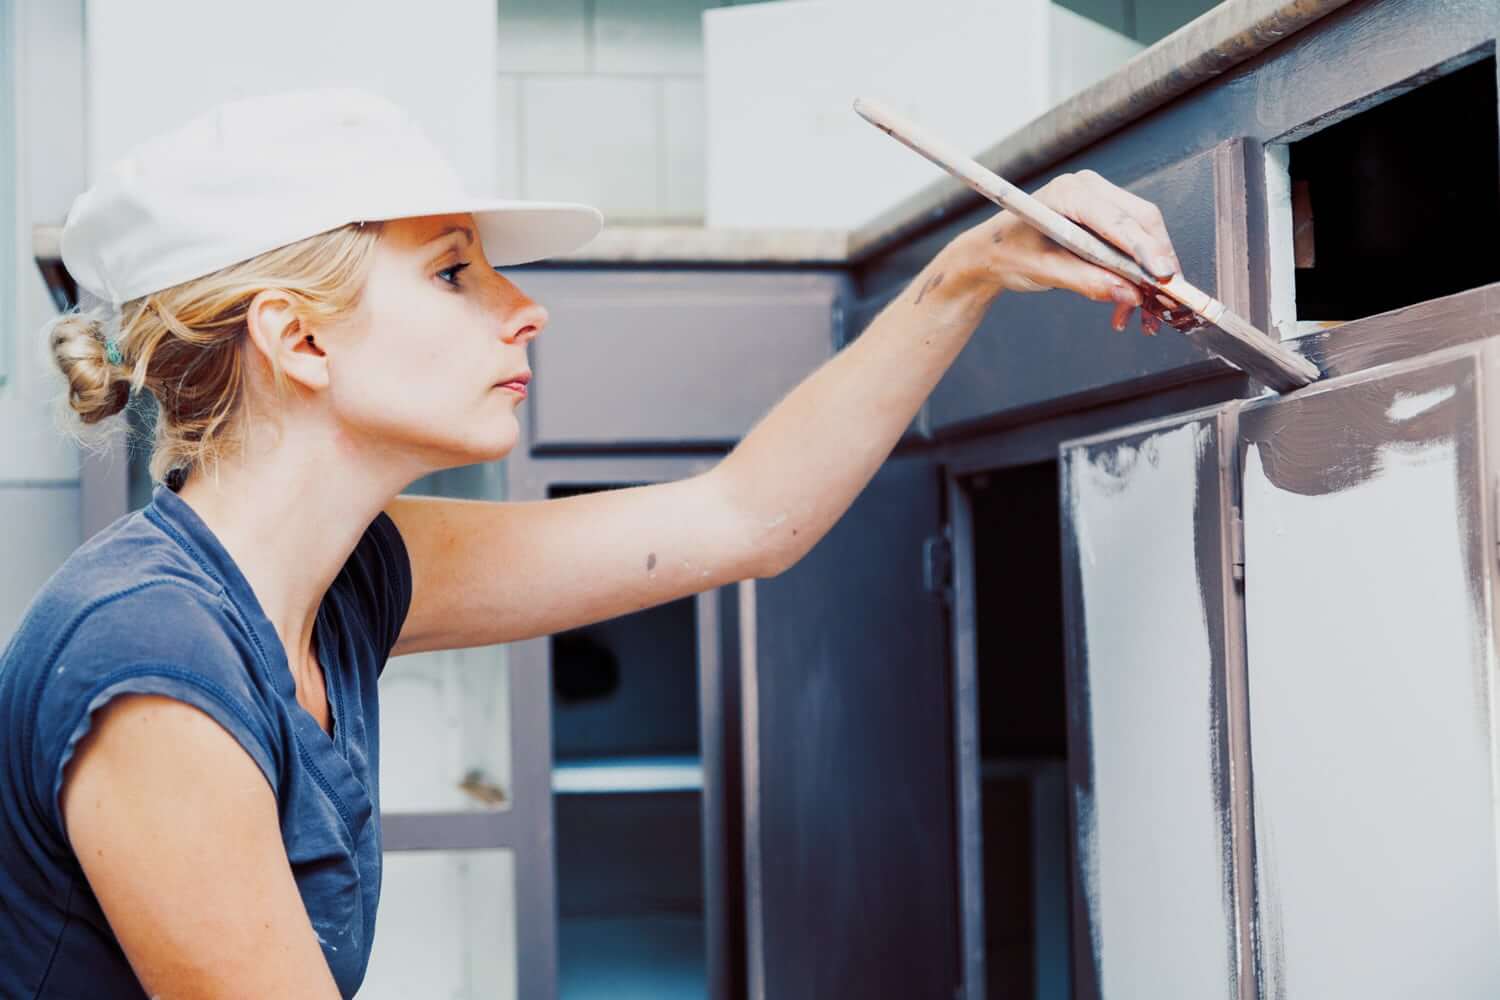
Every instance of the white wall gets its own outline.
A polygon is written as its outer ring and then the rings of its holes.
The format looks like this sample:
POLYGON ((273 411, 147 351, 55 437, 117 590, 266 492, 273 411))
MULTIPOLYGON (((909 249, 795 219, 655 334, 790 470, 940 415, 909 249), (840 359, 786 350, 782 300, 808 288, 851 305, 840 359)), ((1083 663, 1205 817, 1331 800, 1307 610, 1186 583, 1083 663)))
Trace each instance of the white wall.
POLYGON ((496 171, 495 14, 493 0, 261 0, 253 5, 212 0, 89 0, 86 26, 89 75, 89 162, 92 175, 144 135, 167 129, 221 101, 269 91, 328 85, 354 85, 380 93, 407 107, 451 158, 466 183, 481 191, 491 188, 496 171))
POLYGON ((10 91, 15 140, 0 139, 0 153, 5 159, 0 181, 14 193, 15 225, 3 232, 11 243, 3 265, 12 267, 14 296, 0 299, 0 351, 5 351, 4 380, 0 385, 0 645, 8 639, 33 594, 79 542, 79 451, 57 428, 52 402, 63 386, 43 350, 39 329, 55 310, 31 253, 32 224, 60 221, 83 176, 82 0, 9 0, 10 44, 0 58, 0 85, 10 91))
POLYGON ((855 228, 943 175, 938 168, 886 136, 852 112, 855 97, 871 96, 903 111, 963 149, 978 150, 998 140, 1087 84, 1109 73, 1142 47, 1135 41, 1045 0, 931 0, 918 4, 891 0, 785 0, 707 12, 704 18, 708 126, 706 219, 710 226, 855 228))
POLYGON ((610 222, 701 222, 704 208, 704 134, 702 13, 720 0, 499 0, 499 81, 502 193, 515 197, 581 200, 598 206, 610 222))

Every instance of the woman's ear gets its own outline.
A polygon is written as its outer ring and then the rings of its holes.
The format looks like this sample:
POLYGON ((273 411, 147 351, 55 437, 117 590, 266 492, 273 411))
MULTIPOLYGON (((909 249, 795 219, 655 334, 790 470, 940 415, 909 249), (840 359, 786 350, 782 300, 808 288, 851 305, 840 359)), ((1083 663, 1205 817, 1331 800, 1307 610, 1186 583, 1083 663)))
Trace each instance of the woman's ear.
POLYGON ((257 293, 247 309, 246 322, 250 342, 271 371, 280 370, 287 379, 307 389, 316 391, 327 387, 329 380, 327 357, 315 334, 307 328, 297 313, 295 301, 282 290, 269 289, 257 293))

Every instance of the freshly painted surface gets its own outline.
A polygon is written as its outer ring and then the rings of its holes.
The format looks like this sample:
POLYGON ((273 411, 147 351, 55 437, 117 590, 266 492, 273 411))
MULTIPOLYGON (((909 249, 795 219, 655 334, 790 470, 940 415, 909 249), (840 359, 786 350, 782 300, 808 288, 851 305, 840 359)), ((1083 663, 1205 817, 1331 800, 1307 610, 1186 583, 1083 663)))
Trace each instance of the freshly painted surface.
POLYGON ((1184 423, 1065 449, 1064 501, 1081 607, 1071 606, 1070 700, 1076 735, 1083 729, 1088 759, 1073 761, 1080 884, 1089 934, 1095 984, 1081 983, 1082 996, 1204 998, 1237 996, 1235 907, 1227 760, 1219 546, 1218 431, 1213 415, 1184 423))
POLYGON ((1477 374, 1473 357, 1463 357, 1246 407, 1241 418, 1245 541, 1245 606, 1262 996, 1277 998, 1494 997, 1500 989, 1500 937, 1491 708, 1494 662, 1483 529, 1477 374))

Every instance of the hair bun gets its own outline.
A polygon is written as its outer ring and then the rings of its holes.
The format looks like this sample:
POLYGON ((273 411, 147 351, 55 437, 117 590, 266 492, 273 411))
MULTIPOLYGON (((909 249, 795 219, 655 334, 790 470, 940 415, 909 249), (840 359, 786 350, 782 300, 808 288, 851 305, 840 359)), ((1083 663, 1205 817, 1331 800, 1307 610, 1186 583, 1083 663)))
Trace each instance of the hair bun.
POLYGON ((59 316, 50 327, 49 342, 54 361, 68 381, 68 403, 85 424, 94 424, 124 409, 130 397, 130 380, 124 369, 109 362, 106 353, 103 323, 95 316, 74 312, 59 316))

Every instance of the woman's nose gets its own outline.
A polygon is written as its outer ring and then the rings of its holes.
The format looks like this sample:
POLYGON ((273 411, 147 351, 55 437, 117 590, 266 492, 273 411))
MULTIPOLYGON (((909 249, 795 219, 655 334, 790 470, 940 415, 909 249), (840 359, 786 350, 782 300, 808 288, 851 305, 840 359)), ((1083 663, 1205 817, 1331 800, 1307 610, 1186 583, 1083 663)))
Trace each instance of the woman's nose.
POLYGON ((534 339, 545 326, 548 320, 548 312, 542 305, 528 299, 523 306, 515 311, 506 322, 506 332, 503 337, 507 342, 525 344, 534 339))

